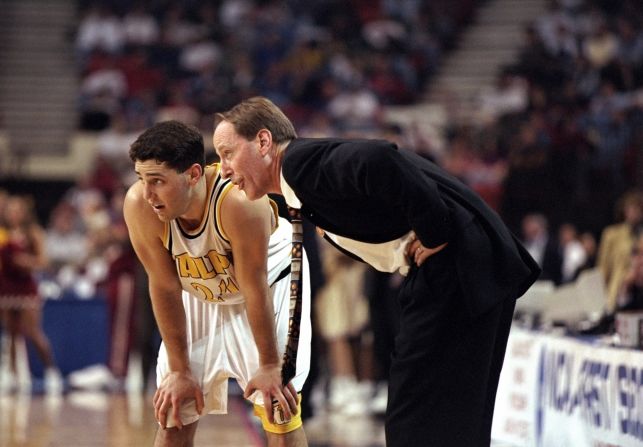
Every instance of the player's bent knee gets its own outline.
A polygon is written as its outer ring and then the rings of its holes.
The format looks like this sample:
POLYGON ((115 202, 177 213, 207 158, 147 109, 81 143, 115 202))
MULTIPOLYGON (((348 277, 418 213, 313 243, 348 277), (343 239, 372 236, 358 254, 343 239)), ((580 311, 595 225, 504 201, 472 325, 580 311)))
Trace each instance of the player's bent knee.
POLYGON ((254 404, 254 414, 260 418, 263 428, 267 433, 284 434, 295 431, 303 425, 301 417, 301 399, 299 395, 298 398, 297 413, 291 416, 290 420, 280 424, 272 423, 268 420, 264 406, 260 405, 254 404))
POLYGON ((164 429, 159 426, 155 438, 154 447, 169 447, 177 445, 183 445, 192 441, 194 437, 198 423, 198 421, 185 425, 180 429, 173 427, 164 429))

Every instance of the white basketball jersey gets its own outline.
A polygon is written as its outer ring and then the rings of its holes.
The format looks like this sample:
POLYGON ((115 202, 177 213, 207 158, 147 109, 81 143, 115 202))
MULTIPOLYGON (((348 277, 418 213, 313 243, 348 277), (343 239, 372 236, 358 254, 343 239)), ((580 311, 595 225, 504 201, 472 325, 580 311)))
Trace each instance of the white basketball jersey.
MULTIPOLYGON (((183 289, 195 297, 206 302, 222 304, 237 304, 245 301, 239 290, 234 271, 234 263, 230 243, 222 228, 220 216, 221 204, 226 195, 234 186, 229 179, 220 178, 220 165, 216 163, 205 167, 208 203, 206 211, 199 226, 191 231, 184 230, 177 218, 166 224, 164 244, 173 257, 183 289)), ((278 279, 288 273, 290 266, 290 257, 292 232, 290 224, 287 220, 278 217, 275 204, 271 202, 277 225, 270 237, 268 251, 268 281, 271 285, 278 279)))

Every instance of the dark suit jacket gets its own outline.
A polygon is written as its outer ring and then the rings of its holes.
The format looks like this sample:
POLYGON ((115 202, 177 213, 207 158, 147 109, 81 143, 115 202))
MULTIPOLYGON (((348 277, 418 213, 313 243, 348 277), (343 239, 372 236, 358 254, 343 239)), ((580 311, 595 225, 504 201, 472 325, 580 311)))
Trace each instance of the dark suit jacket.
POLYGON ((398 150, 394 144, 379 140, 295 139, 288 145, 283 158, 282 172, 285 180, 302 202, 302 214, 318 226, 332 233, 363 242, 378 243, 395 240, 413 229, 424 246, 435 247, 447 241, 455 254, 457 272, 465 304, 471 316, 479 315, 505 299, 520 297, 538 277, 540 269, 519 242, 509 231, 496 213, 492 210, 473 192, 463 184, 431 162, 411 152, 398 150))

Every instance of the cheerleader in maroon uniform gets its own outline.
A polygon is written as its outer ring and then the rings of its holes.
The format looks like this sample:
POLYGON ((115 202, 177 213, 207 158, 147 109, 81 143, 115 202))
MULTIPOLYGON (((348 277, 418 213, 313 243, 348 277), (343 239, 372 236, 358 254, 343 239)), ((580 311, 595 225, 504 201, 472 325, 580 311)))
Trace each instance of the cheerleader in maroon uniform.
POLYGON ((60 388, 60 377, 55 365, 52 351, 49 341, 42 328, 42 301, 38 291, 35 272, 45 266, 47 261, 44 249, 44 231, 36 221, 30 202, 24 197, 12 196, 7 200, 1 219, 3 236, 0 240, 0 312, 2 323, 10 338, 10 369, 14 377, 16 373, 16 338, 21 335, 33 343, 45 367, 45 384, 49 391, 55 391, 51 388, 60 388))

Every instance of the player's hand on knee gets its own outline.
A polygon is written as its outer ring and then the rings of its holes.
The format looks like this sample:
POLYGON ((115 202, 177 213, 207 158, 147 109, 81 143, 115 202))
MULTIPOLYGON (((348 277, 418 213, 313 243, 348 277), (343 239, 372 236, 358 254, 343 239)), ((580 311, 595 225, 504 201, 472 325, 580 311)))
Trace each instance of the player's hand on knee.
POLYGON ((204 400, 202 391, 195 378, 188 372, 180 372, 172 371, 164 377, 154 395, 153 401, 155 412, 155 417, 163 428, 167 428, 167 420, 168 412, 170 411, 178 429, 183 427, 180 417, 180 411, 183 401, 187 399, 195 399, 196 409, 199 414, 202 412, 204 405, 204 400))
POLYGON ((288 403, 288 405, 292 414, 297 414, 298 408, 298 394, 291 380, 285 388, 284 393, 288 403))
POLYGON ((285 419, 290 419, 292 414, 296 413, 296 392, 291 384, 285 387, 281 384, 281 369, 280 365, 263 365, 252 378, 248 383, 244 391, 244 396, 247 400, 256 392, 260 392, 263 398, 265 411, 269 421, 274 424, 273 405, 273 401, 281 405, 285 419), (292 396, 290 396, 294 390, 295 411, 292 410, 291 404, 292 396))

